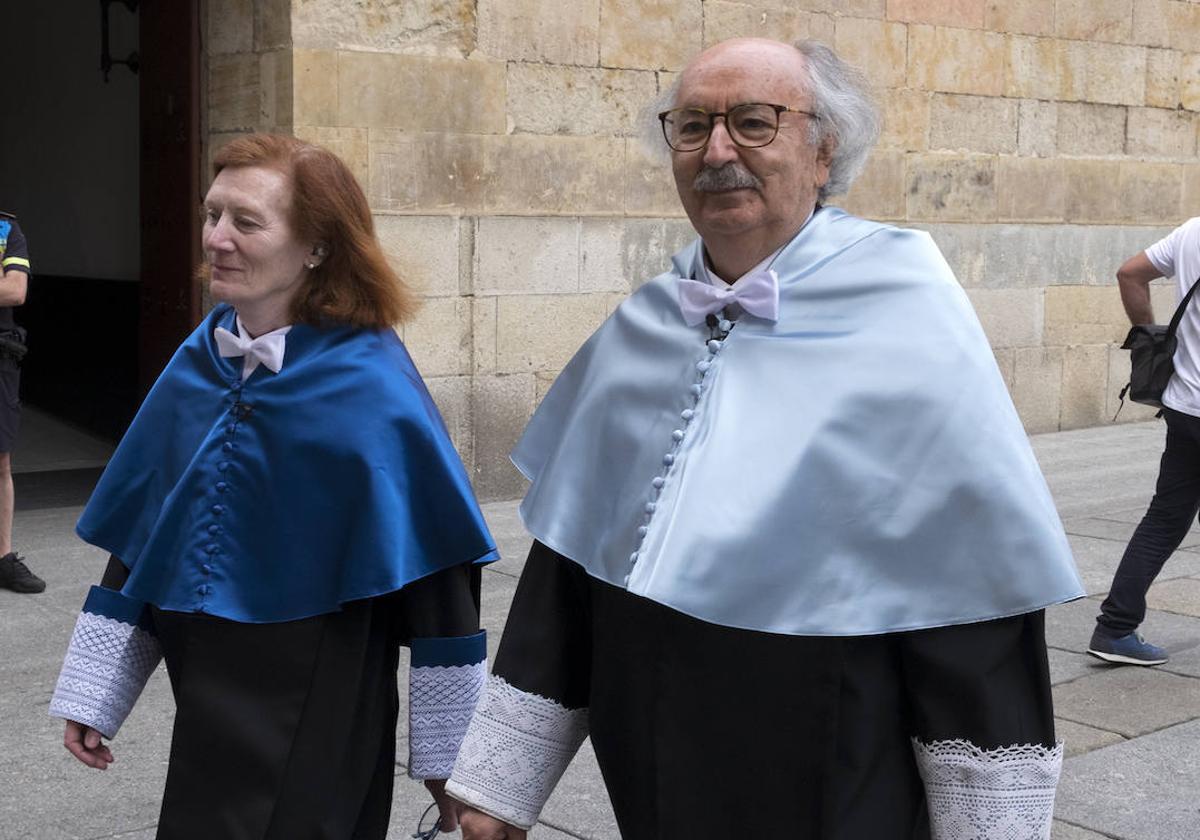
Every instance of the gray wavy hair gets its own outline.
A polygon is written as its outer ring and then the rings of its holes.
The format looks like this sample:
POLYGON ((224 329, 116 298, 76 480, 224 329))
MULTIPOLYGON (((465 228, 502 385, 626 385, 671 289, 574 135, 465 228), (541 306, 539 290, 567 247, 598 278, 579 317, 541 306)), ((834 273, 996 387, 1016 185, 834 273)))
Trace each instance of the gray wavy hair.
MULTIPOLYGON (((829 142, 833 145, 829 179, 818 191, 819 201, 847 192, 861 171, 880 132, 880 118, 867 79, 861 71, 839 58, 829 47, 816 40, 800 40, 791 45, 805 57, 808 73, 808 89, 812 97, 812 110, 819 118, 809 122, 809 142, 814 146, 829 142)), ((657 158, 665 160, 670 157, 661 135, 657 114, 674 106, 680 81, 676 82, 644 109, 641 122, 643 143, 648 144, 657 158)))

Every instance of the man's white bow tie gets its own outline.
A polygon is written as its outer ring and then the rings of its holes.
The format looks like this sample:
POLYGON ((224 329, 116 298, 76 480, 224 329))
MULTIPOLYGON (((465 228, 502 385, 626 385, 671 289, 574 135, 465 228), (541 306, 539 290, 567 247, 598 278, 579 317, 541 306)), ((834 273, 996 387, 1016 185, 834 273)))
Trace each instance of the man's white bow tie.
POLYGON ((761 269, 743 277, 731 286, 718 287, 710 283, 683 278, 678 279, 678 292, 680 307, 686 323, 692 327, 704 321, 707 314, 718 312, 730 303, 736 302, 749 314, 768 320, 774 321, 778 319, 779 300, 778 277, 775 271, 761 269))
POLYGON ((286 329, 274 331, 255 338, 236 334, 222 327, 218 327, 213 331, 220 355, 224 357, 244 357, 242 380, 246 379, 260 363, 274 373, 278 373, 282 366, 285 350, 286 329))

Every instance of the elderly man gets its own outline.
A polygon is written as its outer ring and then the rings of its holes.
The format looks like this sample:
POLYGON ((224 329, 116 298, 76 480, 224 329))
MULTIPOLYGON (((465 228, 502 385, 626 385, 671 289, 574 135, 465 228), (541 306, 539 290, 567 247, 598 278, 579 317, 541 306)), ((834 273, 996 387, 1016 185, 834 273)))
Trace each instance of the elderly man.
POLYGON ((447 789, 470 807, 462 822, 467 840, 522 839, 583 739, 590 734, 623 838, 733 838, 753 830, 774 837, 894 840, 921 838, 1048 838, 1062 749, 1055 741, 1042 609, 1082 594, 1061 526, 979 324, 946 264, 926 234, 867 222, 819 203, 849 186, 877 133, 877 119, 860 77, 823 46, 756 40, 725 41, 704 52, 683 72, 670 109, 660 115, 681 200, 701 239, 674 256, 671 270, 641 286, 586 343, 549 392, 512 456, 532 484, 520 510, 534 538, 495 665, 447 789))

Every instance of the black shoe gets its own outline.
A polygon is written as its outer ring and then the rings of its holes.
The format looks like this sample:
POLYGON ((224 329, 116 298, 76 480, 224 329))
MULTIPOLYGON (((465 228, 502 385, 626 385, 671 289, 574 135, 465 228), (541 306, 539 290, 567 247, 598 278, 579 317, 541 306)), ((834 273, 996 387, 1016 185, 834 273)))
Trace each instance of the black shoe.
POLYGON ((34 574, 25 564, 22 558, 14 552, 0 557, 0 587, 9 589, 19 593, 40 593, 45 589, 46 583, 34 574))

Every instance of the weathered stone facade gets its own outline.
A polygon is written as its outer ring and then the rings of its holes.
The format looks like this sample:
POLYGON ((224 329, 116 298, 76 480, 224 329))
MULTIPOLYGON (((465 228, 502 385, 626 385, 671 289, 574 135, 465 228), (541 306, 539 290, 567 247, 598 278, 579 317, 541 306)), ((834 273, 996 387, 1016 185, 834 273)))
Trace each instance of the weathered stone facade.
MULTIPOLYGON (((822 39, 869 73, 886 118, 883 139, 851 194, 835 202, 860 215, 929 230, 942 248, 979 313, 1018 408, 1031 433, 1108 423, 1127 372, 1126 354, 1116 348, 1127 327, 1112 278, 1118 265, 1200 209, 1200 167, 1196 159, 1200 101, 1200 3, 1175 0, 357 0, 208 0, 206 34, 208 139, 213 147, 236 133, 265 128, 286 131, 328 146, 346 159, 368 191, 381 235, 402 271, 426 295, 425 307, 403 335, 436 397, 482 497, 516 496, 522 483, 505 454, 565 360, 633 286, 662 270, 668 255, 692 236, 666 170, 638 137, 640 112, 702 46, 737 35, 822 39)), ((1154 290, 1158 316, 1170 313, 1173 292, 1165 283, 1154 290)), ((1150 411, 1126 405, 1121 421, 1145 418, 1150 411)))

